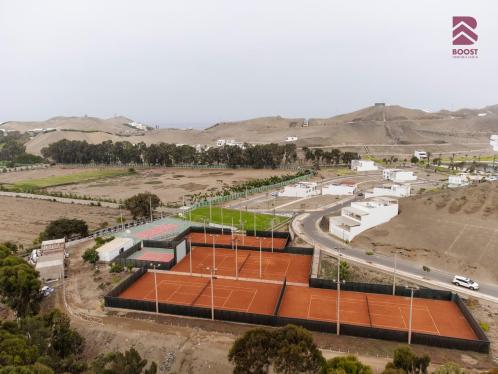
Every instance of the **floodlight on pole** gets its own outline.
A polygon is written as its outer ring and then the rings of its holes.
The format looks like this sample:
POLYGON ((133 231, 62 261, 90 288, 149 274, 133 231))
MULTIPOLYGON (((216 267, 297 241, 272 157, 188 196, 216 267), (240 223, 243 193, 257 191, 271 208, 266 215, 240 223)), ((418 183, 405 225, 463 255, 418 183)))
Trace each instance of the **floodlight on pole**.
POLYGON ((340 335, 340 267, 341 253, 341 249, 339 246, 337 249, 338 253, 337 264, 337 318, 336 331, 337 335, 340 335))
POLYGON ((234 238, 235 242, 235 250, 236 262, 235 260, 236 264, 236 278, 238 281, 238 250, 237 243, 238 239, 236 238, 234 238))
POLYGON ((152 263, 151 264, 152 269, 153 267, 154 273, 154 281, 155 295, 156 313, 157 314, 159 313, 158 300, 158 295, 157 280, 156 265, 152 263))
POLYGON ((411 291, 410 296, 410 304, 409 317, 408 336, 408 342, 409 346, 411 343, 412 333, 412 329, 413 309, 413 304, 414 290, 419 288, 417 287, 409 287, 411 291))
POLYGON ((189 265, 190 275, 192 275, 192 250, 191 241, 189 240, 186 242, 188 243, 189 251, 189 261, 190 259, 189 265))
POLYGON ((211 319, 214 320, 214 285, 215 273, 217 269, 214 267, 211 268, 207 267, 207 270, 210 271, 210 276, 211 296, 211 319))
POLYGON ((398 253, 394 252, 394 260, 393 277, 393 282, 392 295, 395 296, 396 292, 396 281, 397 263, 397 254, 398 253))
POLYGON ((224 226, 223 211, 223 204, 221 204, 221 226, 222 236, 224 233, 224 226))
POLYGON ((260 256, 259 257, 259 274, 260 280, 262 277, 262 240, 263 239, 259 238, 260 256))

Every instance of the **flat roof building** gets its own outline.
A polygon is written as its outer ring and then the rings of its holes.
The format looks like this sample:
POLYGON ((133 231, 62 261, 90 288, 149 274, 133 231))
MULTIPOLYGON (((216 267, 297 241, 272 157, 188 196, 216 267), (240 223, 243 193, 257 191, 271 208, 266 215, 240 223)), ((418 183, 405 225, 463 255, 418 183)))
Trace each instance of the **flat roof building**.
POLYGON ((333 235, 348 242, 361 233, 366 230, 389 221, 398 214, 399 208, 397 200, 385 197, 377 197, 371 200, 359 202, 352 202, 350 206, 341 209, 341 216, 329 217, 329 232, 333 235))
POLYGON ((352 160, 351 163, 351 170, 354 170, 358 172, 369 171, 374 171, 378 170, 378 168, 374 163, 374 161, 368 160, 352 160))

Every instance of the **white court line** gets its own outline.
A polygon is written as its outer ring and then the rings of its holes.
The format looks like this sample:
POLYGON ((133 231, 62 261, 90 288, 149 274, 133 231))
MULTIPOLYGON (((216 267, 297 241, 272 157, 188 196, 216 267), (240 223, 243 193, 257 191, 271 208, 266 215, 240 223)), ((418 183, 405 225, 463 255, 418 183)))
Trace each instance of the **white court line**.
POLYGON ((432 314, 427 306, 426 307, 427 313, 428 313, 431 319, 433 324, 436 329, 438 335, 442 335, 441 334, 438 328, 432 315, 432 314))
POLYGON ((258 290, 256 289, 252 289, 253 291, 253 297, 246 310, 247 313, 250 309, 250 307, 251 307, 258 292, 258 290))
POLYGON ((404 318, 403 314, 401 310, 401 307, 398 306, 398 309, 404 325, 405 330, 407 327, 406 322, 404 318))

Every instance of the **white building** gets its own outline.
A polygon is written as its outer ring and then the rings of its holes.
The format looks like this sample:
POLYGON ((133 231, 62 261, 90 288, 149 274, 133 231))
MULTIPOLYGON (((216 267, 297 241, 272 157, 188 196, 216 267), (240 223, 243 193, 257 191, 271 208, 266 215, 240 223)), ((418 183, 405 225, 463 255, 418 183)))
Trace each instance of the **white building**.
POLYGON ((379 196, 400 197, 406 197, 410 196, 411 192, 411 188, 410 184, 388 184, 380 187, 375 187, 369 191, 365 192, 365 198, 377 197, 379 196))
POLYGON ((470 184, 470 182, 469 175, 463 173, 459 175, 450 175, 448 178, 448 187, 453 188, 465 186, 470 184))
POLYGON ((493 151, 498 152, 498 135, 491 135, 490 140, 490 145, 493 147, 493 151))
POLYGON ((345 183, 341 184, 337 183, 332 183, 322 187, 322 195, 354 195, 354 194, 356 190, 356 186, 353 184, 349 184, 345 183))
POLYGON ((374 171, 378 170, 378 168, 374 163, 373 161, 369 160, 352 160, 351 163, 351 169, 357 171, 357 172, 370 171, 374 171))
POLYGON ((298 137, 296 136, 288 136, 285 141, 287 142, 291 142, 299 140, 298 139, 298 137))
POLYGON ((415 150, 417 151, 414 151, 414 156, 420 160, 427 159, 428 157, 428 155, 426 151, 419 150, 415 150))
POLYGON ((389 180, 393 182, 401 182, 415 181, 418 177, 414 175, 413 171, 407 171, 399 169, 384 169, 383 172, 383 176, 385 180, 389 180))
POLYGON ((65 240, 66 239, 62 238, 61 239, 57 239, 42 241, 41 246, 41 248, 40 248, 42 252, 49 251, 60 250, 64 251, 65 249, 65 240))
POLYGON ((61 279, 64 273, 64 256, 59 253, 54 253, 47 255, 43 255, 38 258, 36 263, 35 268, 39 273, 39 276, 42 281, 56 280, 61 279))
POLYGON ((134 242, 132 238, 128 238, 118 237, 96 249, 99 255, 99 261, 106 262, 110 262, 121 253, 133 246, 134 242))
POLYGON ((279 192, 278 195, 280 197, 301 197, 299 198, 315 196, 319 194, 319 190, 318 190, 316 182, 299 182, 299 183, 292 185, 285 186, 283 191, 279 192))
POLYGON ((229 146, 236 146, 243 149, 244 148, 245 148, 243 143, 241 142, 236 142, 235 139, 218 139, 216 143, 216 144, 218 147, 229 146))
POLYGON ((139 130, 146 131, 148 130, 147 126, 141 123, 135 122, 129 122, 128 125, 139 130))
POLYGON ((350 207, 341 208, 341 216, 331 217, 329 220, 329 230, 332 235, 349 242, 357 235, 366 230, 386 222, 398 215, 398 204, 397 200, 385 197, 378 197, 370 201, 352 202, 350 207))

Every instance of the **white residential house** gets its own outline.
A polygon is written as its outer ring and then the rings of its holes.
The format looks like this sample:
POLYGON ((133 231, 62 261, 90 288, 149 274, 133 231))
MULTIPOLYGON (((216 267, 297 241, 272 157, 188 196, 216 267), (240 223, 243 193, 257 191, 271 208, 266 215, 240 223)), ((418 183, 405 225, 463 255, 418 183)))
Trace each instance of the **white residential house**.
POLYGON ((357 171, 357 172, 370 171, 374 171, 378 170, 378 168, 374 163, 373 161, 369 160, 352 160, 351 163, 351 169, 357 171))
POLYGON ((398 215, 398 203, 395 199, 384 197, 378 197, 368 201, 352 202, 351 206, 342 208, 340 216, 331 217, 329 220, 329 232, 333 235, 348 242, 362 232, 366 230, 386 222, 398 215))
POLYGON ((397 182, 399 183, 417 180, 417 176, 414 175, 413 171, 409 171, 398 169, 384 169, 383 172, 383 176, 385 180, 389 180, 393 182, 397 182))
POLYGON ((96 249, 99 255, 99 261, 106 262, 110 262, 121 253, 133 246, 134 242, 133 238, 118 237, 96 249))
POLYGON ((343 184, 337 183, 331 183, 322 187, 322 195, 354 195, 354 194, 356 190, 356 186, 353 184, 341 183, 343 184))
POLYGON ((369 191, 365 192, 365 198, 377 197, 379 196, 400 197, 406 197, 410 196, 411 192, 411 188, 410 184, 387 184, 380 187, 375 187, 369 191))
POLYGON ((428 155, 426 151, 419 150, 415 150, 414 152, 414 156, 420 160, 423 160, 428 158, 428 155))
POLYGON ((491 135, 490 140, 490 145, 493 147, 493 151, 498 152, 498 135, 491 135))
POLYGON ((319 194, 318 186, 316 182, 299 182, 299 183, 292 185, 285 186, 283 191, 279 192, 278 195, 280 197, 297 197, 301 198, 314 196, 319 194))
POLYGON ((468 174, 462 173, 463 174, 455 175, 450 175, 448 178, 448 187, 453 188, 465 186, 470 184, 470 179, 468 174))

